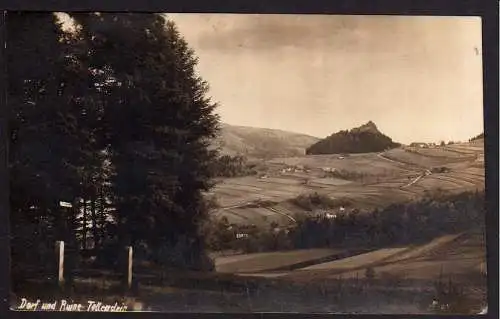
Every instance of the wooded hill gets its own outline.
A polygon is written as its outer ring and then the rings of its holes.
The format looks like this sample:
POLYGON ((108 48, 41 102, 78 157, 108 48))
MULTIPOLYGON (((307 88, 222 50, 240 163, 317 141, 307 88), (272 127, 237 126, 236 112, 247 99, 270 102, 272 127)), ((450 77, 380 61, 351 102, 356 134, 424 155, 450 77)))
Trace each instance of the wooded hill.
POLYGON ((343 130, 333 134, 321 140, 307 148, 306 153, 310 155, 319 154, 359 153, 366 153, 383 151, 389 149, 399 147, 401 144, 393 142, 391 138, 381 133, 373 122, 370 121, 365 124, 350 130, 343 130))

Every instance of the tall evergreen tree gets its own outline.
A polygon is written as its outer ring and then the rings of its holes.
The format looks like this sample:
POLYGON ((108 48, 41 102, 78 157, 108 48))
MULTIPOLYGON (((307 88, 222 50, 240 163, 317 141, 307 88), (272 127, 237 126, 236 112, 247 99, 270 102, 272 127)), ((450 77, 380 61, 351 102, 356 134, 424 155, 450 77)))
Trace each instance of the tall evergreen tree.
POLYGON ((7 22, 8 90, 8 100, 10 111, 9 128, 11 133, 10 154, 10 172, 13 245, 13 258, 23 259, 30 256, 37 256, 42 249, 33 245, 45 244, 46 251, 53 251, 54 240, 65 240, 72 253, 78 249, 76 239, 77 217, 79 198, 84 197, 94 183, 91 173, 101 162, 95 140, 94 132, 96 112, 93 108, 88 90, 93 84, 92 76, 82 58, 87 50, 80 45, 77 38, 64 32, 56 16, 51 13, 21 13, 9 13, 7 22), (73 203, 74 209, 59 208, 59 201, 68 201, 73 203), (27 224, 37 228, 34 237, 27 224), (43 231, 48 234, 43 239, 37 234, 43 231))
POLYGON ((90 64, 92 68, 108 75, 103 122, 106 129, 104 136, 115 171, 112 184, 119 225, 120 243, 135 245, 142 241, 147 243, 156 260, 183 267, 200 268, 204 260, 204 248, 200 236, 199 227, 206 214, 206 203, 202 193, 212 187, 210 163, 216 155, 208 147, 210 139, 215 137, 218 127, 218 117, 214 113, 215 106, 206 95, 209 86, 195 73, 197 59, 172 22, 166 22, 162 16, 154 14, 93 14, 72 14, 82 28, 82 32, 91 49, 90 64), (157 252, 165 252, 161 257, 157 252))
POLYGON ((28 252, 33 255, 34 247, 26 247, 37 242, 26 227, 45 221, 52 216, 59 227, 58 234, 62 233, 62 220, 59 213, 56 196, 60 193, 62 180, 57 180, 53 177, 63 169, 66 156, 61 156, 63 144, 60 139, 56 141, 53 134, 62 127, 56 125, 61 98, 59 92, 58 72, 63 58, 61 41, 62 33, 54 15, 46 14, 9 13, 7 25, 7 51, 8 99, 10 111, 9 127, 11 134, 10 153, 10 174, 13 247, 13 258, 20 257, 23 252, 28 252))

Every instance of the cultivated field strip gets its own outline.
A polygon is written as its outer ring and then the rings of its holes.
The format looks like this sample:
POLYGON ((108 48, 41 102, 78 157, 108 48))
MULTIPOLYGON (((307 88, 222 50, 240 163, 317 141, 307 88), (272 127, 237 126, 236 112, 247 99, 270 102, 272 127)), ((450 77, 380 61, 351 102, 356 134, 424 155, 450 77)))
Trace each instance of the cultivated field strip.
POLYGON ((477 183, 477 181, 472 182, 472 181, 462 178, 451 176, 447 174, 434 174, 428 177, 432 177, 431 178, 440 180, 452 182, 456 184, 458 186, 475 186, 477 183))
POLYGON ((276 214, 278 214, 282 216, 287 218, 288 220, 293 222, 294 223, 298 222, 296 220, 291 214, 280 211, 272 207, 269 208, 269 209, 276 214))
POLYGON ((317 178, 312 180, 308 183, 312 184, 316 184, 328 186, 341 186, 346 185, 352 183, 351 181, 341 180, 342 179, 328 178, 317 178))
POLYGON ((299 165, 314 168, 334 168, 339 170, 356 171, 363 173, 367 173, 375 175, 387 174, 393 172, 402 172, 406 170, 399 167, 393 163, 381 159, 374 153, 369 153, 356 156, 352 155, 342 160, 338 159, 338 156, 319 155, 281 159, 271 160, 274 161, 278 161, 286 165, 295 166, 299 165))
POLYGON ((402 148, 398 148, 396 149, 392 149, 383 153, 383 156, 398 162, 414 164, 419 162, 420 161, 426 161, 432 160, 432 159, 422 154, 414 152, 410 152, 402 148))
POLYGON ((371 264, 403 251, 407 249, 406 247, 402 248, 385 248, 351 257, 345 258, 343 259, 302 268, 300 271, 311 270, 342 270, 354 268, 371 264))
POLYGON ((470 168, 465 169, 462 173, 468 174, 474 176, 476 176, 484 178, 485 174, 485 168, 472 167, 468 167, 470 168))
POLYGON ((467 146, 449 145, 451 146, 446 146, 445 149, 451 152, 454 152, 464 154, 471 154, 484 153, 484 147, 480 146, 467 146))
POLYGON ((398 188, 403 186, 407 184, 407 182, 405 181, 388 181, 390 182, 386 182, 374 184, 370 184, 369 186, 380 188, 383 188, 389 190, 394 188, 398 188))
POLYGON ((270 217, 276 215, 272 211, 266 208, 247 208, 245 209, 238 209, 239 212, 251 215, 255 214, 255 216, 260 216, 261 218, 265 218, 270 217))
POLYGON ((484 242, 476 239, 477 235, 466 234, 449 235, 438 238, 427 244, 414 247, 405 247, 381 249, 334 261, 315 265, 299 269, 289 273, 286 277, 299 281, 318 280, 329 278, 364 276, 364 271, 371 266, 377 274, 381 275, 385 273, 394 276, 401 276, 407 278, 437 278, 441 269, 450 274, 462 274, 477 270, 485 260, 485 249, 484 242))
POLYGON ((421 189, 423 193, 426 190, 431 190, 439 188, 444 189, 453 189, 457 187, 457 184, 453 182, 448 181, 439 179, 431 178, 429 176, 425 176, 427 177, 422 178, 416 183, 412 184, 411 186, 406 188, 421 189))
MULTIPOLYGON (((462 258, 458 260, 418 260, 396 263, 377 267, 375 271, 381 276, 388 274, 392 277, 398 277, 408 279, 426 279, 435 280, 439 278, 440 270, 447 275, 445 276, 464 274, 468 274, 475 269, 480 262, 482 262, 474 258, 462 258)), ((354 275, 348 273, 342 275, 347 277, 354 275)))
POLYGON ((247 216, 245 211, 238 211, 235 209, 230 209, 232 210, 227 210, 226 209, 225 214, 230 214, 238 217, 247 221, 247 222, 254 219, 254 216, 247 216))
POLYGON ((458 238, 441 244, 437 243, 429 249, 421 251, 420 256, 416 251, 412 257, 389 263, 390 264, 380 265, 375 268, 378 274, 389 273, 393 276, 399 276, 407 278, 436 279, 441 273, 446 276, 454 274, 468 274, 480 271, 481 264, 485 261, 484 244, 479 244, 470 247, 466 247, 459 236, 458 238))
POLYGON ((470 256, 471 253, 480 260, 481 255, 484 259, 485 251, 485 247, 484 237, 482 234, 474 233, 465 233, 459 235, 454 239, 447 244, 439 245, 433 249, 428 251, 424 254, 422 254, 422 257, 431 259, 438 258, 441 256, 447 256, 447 257, 455 255, 466 255, 470 256), (477 248, 484 247, 481 249, 477 248))
POLYGON ((225 217, 228 219, 229 223, 238 224, 247 224, 253 221, 254 219, 253 217, 251 221, 249 218, 245 217, 241 217, 237 215, 227 211, 224 211, 217 214, 221 217, 225 217))
POLYGON ((259 253, 247 254, 238 256, 220 257, 215 259, 216 270, 219 272, 238 273, 243 273, 260 272, 285 267, 293 266, 293 265, 316 260, 339 254, 339 250, 327 249, 309 249, 307 250, 299 250, 280 252, 259 253))
POLYGON ((298 185, 299 187, 301 184, 301 180, 296 178, 296 177, 290 175, 286 176, 286 175, 282 177, 269 177, 264 179, 260 179, 259 182, 263 185, 269 185, 278 186, 278 185, 286 187, 298 185))
POLYGON ((238 191, 244 193, 248 192, 253 193, 262 193, 272 191, 278 191, 285 195, 290 193, 294 193, 301 192, 307 189, 307 187, 294 185, 284 185, 271 183, 261 184, 257 181, 248 182, 248 185, 229 184, 220 186, 221 189, 226 192, 231 192, 238 191))
POLYGON ((484 184, 484 178, 481 178, 477 176, 472 176, 462 173, 451 172, 446 174, 446 176, 448 176, 465 181, 466 181, 475 185, 482 184, 484 184))
POLYGON ((474 184, 459 180, 448 177, 442 176, 437 174, 434 174, 427 176, 421 180, 421 186, 432 188, 433 187, 437 187, 445 189, 460 187, 467 187, 474 186, 474 184))
POLYGON ((421 197, 424 193, 425 189, 418 187, 419 186, 414 184, 409 187, 403 188, 399 188, 397 189, 399 192, 404 194, 410 197, 411 198, 417 198, 421 197))
POLYGON ((415 247, 411 247, 407 250, 399 254, 395 254, 384 261, 388 262, 394 262, 408 260, 418 258, 427 255, 434 250, 438 249, 444 245, 448 245, 460 239, 465 234, 455 234, 453 235, 448 235, 437 238, 426 244, 417 246, 415 247))
POLYGON ((296 211, 294 212, 293 210, 287 209, 287 207, 283 205, 280 204, 280 205, 273 206, 272 209, 273 212, 276 213, 289 216, 293 216, 293 215, 296 211))
POLYGON ((454 150, 450 150, 445 148, 426 148, 428 149, 423 148, 417 149, 416 148, 411 150, 411 151, 427 157, 432 157, 446 160, 453 159, 462 159, 466 160, 475 158, 475 152, 467 153, 459 152, 454 150))

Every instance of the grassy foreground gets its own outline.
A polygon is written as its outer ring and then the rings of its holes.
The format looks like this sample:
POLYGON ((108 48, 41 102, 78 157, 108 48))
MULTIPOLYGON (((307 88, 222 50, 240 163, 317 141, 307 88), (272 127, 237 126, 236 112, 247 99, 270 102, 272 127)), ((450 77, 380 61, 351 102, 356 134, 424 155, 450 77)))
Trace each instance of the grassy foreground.
POLYGON ((484 278, 473 273, 466 275, 452 278, 442 274, 440 280, 416 279, 398 279, 383 277, 368 278, 364 275, 357 277, 345 277, 339 276, 321 280, 312 280, 308 282, 296 281, 285 278, 270 278, 239 276, 233 274, 181 272, 171 270, 161 274, 138 275, 136 288, 128 293, 121 289, 119 282, 106 279, 77 278, 71 289, 63 293, 58 291, 51 283, 44 281, 31 281, 19 286, 19 291, 11 295, 12 309, 16 309, 21 303, 21 298, 35 301, 41 298, 40 291, 44 291, 42 303, 65 299, 69 302, 87 304, 89 300, 106 304, 127 304, 127 311, 196 312, 276 312, 381 313, 394 314, 437 313, 441 312, 465 314, 477 313, 485 303, 486 294, 484 278), (439 306, 432 309, 431 304, 434 299, 439 300, 439 306))

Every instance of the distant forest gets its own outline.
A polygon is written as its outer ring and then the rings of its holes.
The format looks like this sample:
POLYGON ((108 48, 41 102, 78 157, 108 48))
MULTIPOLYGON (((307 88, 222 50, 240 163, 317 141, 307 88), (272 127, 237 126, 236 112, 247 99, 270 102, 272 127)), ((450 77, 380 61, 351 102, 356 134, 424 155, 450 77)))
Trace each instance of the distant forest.
POLYGON ((246 157, 241 155, 232 156, 228 155, 222 155, 213 160, 211 164, 212 171, 214 176, 227 178, 254 175, 258 174, 260 168, 254 163, 249 163, 246 157))
POLYGON ((485 132, 481 133, 478 135, 474 137, 469 140, 470 142, 482 139, 484 139, 485 136, 484 133, 485 132))
MULTIPOLYGON (((308 216, 296 216, 297 223, 287 228, 278 228, 277 223, 271 223, 270 229, 260 229, 253 227, 230 225, 225 218, 211 225, 207 238, 209 247, 215 251, 228 249, 246 252, 278 251, 292 249, 301 249, 337 247, 368 247, 423 243, 443 234, 456 233, 473 229, 484 229, 485 219, 484 191, 472 192, 451 195, 437 190, 433 192, 428 192, 423 199, 399 204, 395 204, 368 212, 360 213, 356 209, 348 208, 344 214, 338 214, 336 218, 332 218, 308 216), (248 233, 248 237, 239 239, 234 235, 240 232, 248 233)), ((323 205, 331 207, 337 205, 321 198, 316 198, 323 201, 323 205)))

